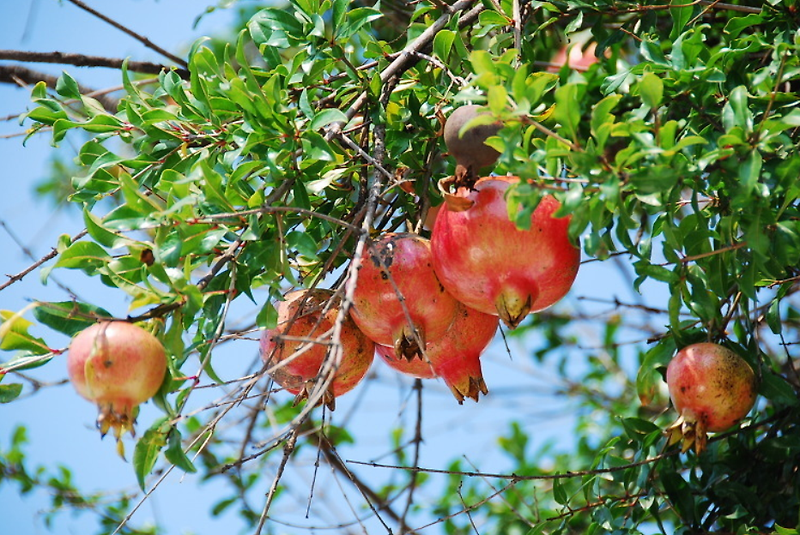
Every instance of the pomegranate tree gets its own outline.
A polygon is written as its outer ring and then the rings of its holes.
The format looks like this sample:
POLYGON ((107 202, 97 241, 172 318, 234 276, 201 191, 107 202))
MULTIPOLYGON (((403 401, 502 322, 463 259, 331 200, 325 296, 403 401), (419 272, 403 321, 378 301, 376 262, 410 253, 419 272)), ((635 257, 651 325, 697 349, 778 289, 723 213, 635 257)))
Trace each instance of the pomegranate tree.
POLYGON ((526 230, 519 229, 509 217, 505 194, 510 185, 518 181, 517 177, 497 177, 480 178, 472 188, 459 188, 454 192, 447 191, 449 179, 444 179, 440 186, 445 192, 445 204, 438 213, 431 239, 435 271, 445 289, 457 300, 481 312, 498 315, 509 328, 515 328, 527 314, 545 309, 563 298, 572 286, 579 268, 580 250, 568 237, 569 217, 558 218, 553 215, 561 205, 553 196, 544 196, 532 214, 530 228, 526 230))
POLYGON ((667 368, 666 379, 672 402, 680 417, 669 429, 671 444, 683 439, 683 451, 688 450, 693 444, 698 454, 706 448, 707 432, 718 432, 727 430, 741 421, 753 407, 757 396, 757 382, 755 374, 749 364, 735 352, 723 346, 712 343, 697 343, 681 349, 670 362, 667 368))
POLYGON ((442 338, 426 343, 425 354, 426 360, 415 360, 410 362, 397 358, 389 347, 377 346, 377 352, 392 368, 407 374, 421 378, 441 377, 450 389, 460 405, 467 396, 477 402, 480 394, 486 395, 488 391, 481 371, 480 356, 494 337, 499 321, 497 316, 486 314, 459 304, 458 310, 450 328, 442 338))
POLYGON ((359 328, 377 344, 393 347, 398 358, 412 359, 421 356, 420 347, 425 347, 425 343, 443 337, 455 317, 458 304, 452 296, 446 292, 434 273, 430 241, 418 235, 409 233, 388 233, 374 243, 359 272, 353 303, 352 316, 359 328))
POLYGON ((69 347, 67 363, 68 376, 76 391, 83 397, 97 404, 99 411, 97 425, 103 436, 111 429, 117 440, 122 454, 120 438, 126 431, 134 435, 135 411, 137 406, 154 396, 163 382, 167 368, 167 359, 161 342, 149 332, 131 323, 123 321, 106 321, 92 325, 75 336, 69 347))
MULTIPOLYGON (((268 372, 275 382, 297 397, 296 402, 307 398, 318 380, 329 352, 332 332, 339 313, 339 299, 332 291, 323 289, 304 289, 287 293, 284 300, 277 305, 278 317, 277 327, 263 331, 260 342, 262 359, 268 366, 268 372)), ((365 376, 374 358, 374 344, 362 333, 348 315, 341 327, 340 339, 342 350, 342 359, 335 371, 331 382, 321 401, 325 403, 332 411, 335 407, 335 398, 352 390, 365 376)))

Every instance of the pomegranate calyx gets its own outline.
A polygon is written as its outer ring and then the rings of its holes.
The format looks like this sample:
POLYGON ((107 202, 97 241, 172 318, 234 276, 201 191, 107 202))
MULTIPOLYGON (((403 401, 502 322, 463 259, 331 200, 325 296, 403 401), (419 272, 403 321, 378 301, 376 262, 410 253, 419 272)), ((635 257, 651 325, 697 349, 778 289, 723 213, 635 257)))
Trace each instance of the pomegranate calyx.
POLYGON ((395 355, 399 358, 404 358, 409 362, 417 358, 424 359, 421 348, 425 346, 424 330, 406 324, 395 338, 394 343, 395 355))
POLYGON ((487 395, 488 393, 488 389, 484 380, 483 377, 469 376, 466 385, 460 385, 456 383, 450 383, 449 381, 445 381, 459 404, 463 404, 464 398, 469 398, 478 403, 480 394, 487 395))
MULTIPOLYGON (((302 402, 308 400, 315 387, 316 380, 312 379, 304 382, 302 387, 299 392, 295 397, 292 406, 295 407, 302 402)), ((315 406, 325 405, 329 410, 334 411, 335 409, 335 396, 332 389, 332 385, 329 386, 318 401, 315 406)))
POLYGON ((515 292, 508 288, 497 297, 495 304, 498 314, 505 325, 514 330, 530 312, 534 298, 530 293, 515 292))
POLYGON ((708 437, 706 426, 702 418, 698 418, 690 411, 686 411, 677 418, 665 431, 668 438, 668 445, 671 446, 681 441, 681 452, 685 453, 694 446, 694 450, 698 455, 703 453, 707 447, 708 437))
POLYGON ((442 179, 438 182, 438 187, 448 209, 453 212, 462 212, 467 210, 473 206, 475 201, 453 192, 458 192, 460 179, 458 177, 459 168, 457 167, 456 172, 456 176, 446 177, 442 179))

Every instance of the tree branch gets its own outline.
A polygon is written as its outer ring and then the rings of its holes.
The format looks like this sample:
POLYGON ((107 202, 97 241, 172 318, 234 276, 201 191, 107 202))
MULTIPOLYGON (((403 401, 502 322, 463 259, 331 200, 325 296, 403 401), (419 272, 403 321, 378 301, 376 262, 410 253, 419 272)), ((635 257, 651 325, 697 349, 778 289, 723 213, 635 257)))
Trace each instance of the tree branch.
MULTIPOLYGON (((120 58, 112 58, 60 52, 36 52, 13 50, 0 50, 0 59, 40 63, 68 64, 85 67, 104 67, 116 69, 120 69, 125 60, 120 58)), ((126 68, 131 71, 149 74, 158 74, 165 70, 173 69, 184 79, 189 79, 189 71, 183 68, 175 68, 161 64, 141 61, 129 61, 126 68)))
POLYGON ((79 0, 67 0, 71 3, 109 24, 137 40, 149 48, 169 59, 184 68, 188 67, 186 61, 174 55, 153 43, 147 38, 139 34, 88 6, 79 0))

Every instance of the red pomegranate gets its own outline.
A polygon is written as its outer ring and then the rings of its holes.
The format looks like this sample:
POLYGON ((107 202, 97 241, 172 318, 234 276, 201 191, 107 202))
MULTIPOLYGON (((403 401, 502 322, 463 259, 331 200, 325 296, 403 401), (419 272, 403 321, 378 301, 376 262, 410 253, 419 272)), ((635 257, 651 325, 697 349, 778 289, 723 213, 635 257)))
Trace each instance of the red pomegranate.
MULTIPOLYGON (((307 398, 320 374, 329 351, 332 332, 339 313, 339 300, 332 291, 323 289, 304 289, 287 293, 284 300, 277 305, 278 315, 277 328, 263 331, 260 342, 262 359, 268 366, 268 372, 275 382, 293 394, 297 395, 297 401, 307 398)), ((329 388, 322 400, 332 411, 335 407, 335 398, 352 390, 365 376, 374 358, 374 344, 357 327, 349 316, 342 325, 341 334, 342 357, 329 388)))
POLYGON ((452 322, 458 305, 454 298, 447 293, 434 272, 429 240, 412 233, 391 233, 383 236, 372 245, 369 257, 365 259, 359 273, 354 298, 352 316, 359 328, 377 344, 394 347, 397 358, 412 359, 421 355, 419 347, 429 341, 437 340, 443 336, 452 322))
POLYGON ((153 335, 140 327, 125 321, 106 321, 90 326, 75 336, 69 347, 67 363, 68 376, 76 391, 83 397, 97 404, 99 411, 97 424, 103 437, 110 429, 118 441, 126 431, 134 435, 135 408, 156 394, 164 379, 167 368, 167 359, 161 342, 153 335))
POLYGON ((672 444, 682 439, 684 452, 693 445, 699 454, 705 449, 707 432, 718 432, 726 430, 740 422, 754 406, 757 395, 757 382, 755 374, 749 364, 735 352, 723 346, 712 343, 697 343, 684 348, 677 353, 667 367, 666 378, 671 399, 680 416, 669 429, 672 444))
POLYGON ((509 218, 505 194, 510 185, 518 181, 518 177, 486 177, 478 180, 473 189, 460 188, 454 193, 446 193, 447 181, 440 184, 445 193, 446 203, 437 216, 431 240, 435 272, 445 289, 465 305, 485 313, 498 315, 509 328, 515 328, 528 313, 543 310, 563 298, 569 290, 577 274, 580 260, 580 250, 568 237, 569 217, 557 218, 552 215, 561 205, 553 196, 544 196, 531 216, 531 224, 529 230, 520 230, 509 218))
POLYGON ((456 317, 444 337, 427 343, 425 354, 429 361, 417 360, 408 362, 395 356, 390 347, 376 346, 378 354, 392 367, 404 373, 421 378, 441 377, 450 389, 460 405, 467 396, 477 402, 480 394, 486 395, 488 391, 481 371, 480 356, 493 338, 499 322, 497 316, 486 314, 459 304, 456 317))

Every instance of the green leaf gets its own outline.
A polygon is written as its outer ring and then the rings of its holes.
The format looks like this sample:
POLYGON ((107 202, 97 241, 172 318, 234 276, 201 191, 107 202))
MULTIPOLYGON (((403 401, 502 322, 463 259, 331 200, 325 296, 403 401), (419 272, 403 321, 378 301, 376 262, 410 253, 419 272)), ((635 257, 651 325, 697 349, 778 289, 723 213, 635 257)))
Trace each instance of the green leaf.
POLYGON ((749 101, 747 89, 743 86, 738 86, 731 91, 728 101, 723 105, 722 116, 722 120, 724 128, 729 131, 736 127, 741 127, 747 135, 752 132, 753 126, 753 116, 748 105, 749 101))
POLYGON ((578 126, 581 114, 581 104, 579 98, 578 84, 570 83, 558 88, 555 93, 556 106, 554 112, 554 118, 560 123, 562 128, 566 133, 565 137, 574 141, 578 140, 578 126))
POLYGON ((0 385, 0 403, 8 403, 14 400, 21 394, 23 387, 22 383, 10 383, 0 385))
POLYGON ((166 438, 170 428, 167 417, 163 417, 156 421, 150 428, 145 431, 143 435, 137 442, 134 449, 133 460, 134 471, 141 489, 145 491, 145 479, 152 471, 161 450, 166 444, 166 438))
POLYGON ((552 480, 553 499, 559 504, 562 505, 566 505, 569 500, 567 492, 565 488, 564 479, 560 478, 556 478, 552 480))
POLYGON ((93 305, 75 301, 67 301, 65 302, 39 302, 37 307, 33 311, 34 317, 41 323, 61 333, 72 336, 92 325, 100 319, 113 319, 112 315, 104 309, 93 305))
POLYGON ((654 109, 660 106, 662 101, 664 88, 663 82, 661 78, 651 72, 646 72, 639 83, 640 94, 643 102, 649 108, 654 109))
POLYGON ((762 158, 760 152, 757 150, 753 150, 739 168, 739 177, 743 187, 742 196, 749 196, 753 191, 760 178, 762 165, 762 158))
POLYGON ((683 0, 670 0, 670 5, 679 7, 671 7, 669 11, 673 21, 673 25, 670 34, 670 39, 674 42, 683 31, 686 25, 693 16, 693 4, 688 4, 683 0))
POLYGON ((27 330, 34 324, 21 316, 23 315, 7 310, 0 310, 0 318, 3 322, 0 326, 0 349, 5 350, 20 350, 27 351, 35 355, 43 355, 51 352, 51 350, 47 345, 43 339, 31 335, 27 330))
POLYGON ((195 473, 197 470, 193 463, 185 453, 182 446, 181 439, 181 435, 177 428, 172 428, 168 436, 168 446, 164 453, 167 460, 187 473, 195 473))
POLYGON ((60 95, 66 98, 80 100, 81 94, 78 84, 67 72, 62 72, 62 75, 58 79, 56 85, 56 92, 60 95))
POLYGON ((787 406, 796 406, 800 405, 800 398, 792 386, 781 376, 769 371, 765 371, 762 376, 759 393, 769 400, 777 404, 787 406))
POLYGON ((433 48, 435 55, 439 57, 443 62, 447 62, 456 36, 455 32, 447 29, 443 29, 435 35, 433 43, 433 48))
POLYGON ((340 110, 336 108, 327 108, 322 110, 315 115, 313 120, 309 123, 309 129, 316 130, 335 122, 339 122, 346 123, 348 119, 346 115, 340 110))
POLYGON ((110 255, 97 243, 85 241, 79 241, 72 244, 63 252, 59 256, 55 266, 72 269, 81 269, 90 274, 93 274, 97 268, 103 266, 111 260, 110 255))

